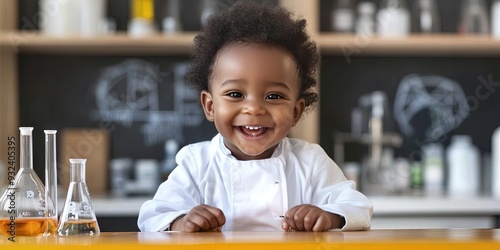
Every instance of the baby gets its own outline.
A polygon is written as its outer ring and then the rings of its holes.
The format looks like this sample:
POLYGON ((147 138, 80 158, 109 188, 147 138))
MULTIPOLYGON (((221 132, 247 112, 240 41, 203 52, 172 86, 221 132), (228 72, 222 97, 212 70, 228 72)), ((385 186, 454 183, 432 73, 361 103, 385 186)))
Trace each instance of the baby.
POLYGON ((291 13, 283 8, 257 4, 249 2, 239 2, 223 13, 211 17, 201 33, 195 37, 192 62, 186 78, 199 89, 201 102, 206 118, 214 123, 218 133, 212 140, 188 145, 181 149, 176 156, 177 166, 166 181, 161 184, 153 199, 144 203, 139 214, 138 225, 141 231, 180 231, 187 232, 210 231, 270 231, 283 230, 290 231, 365 230, 370 228, 372 205, 366 196, 355 190, 355 183, 347 180, 340 169, 319 145, 285 137, 300 119, 306 109, 313 107, 319 98, 315 90, 318 59, 316 46, 305 30, 306 20, 295 20, 291 13))

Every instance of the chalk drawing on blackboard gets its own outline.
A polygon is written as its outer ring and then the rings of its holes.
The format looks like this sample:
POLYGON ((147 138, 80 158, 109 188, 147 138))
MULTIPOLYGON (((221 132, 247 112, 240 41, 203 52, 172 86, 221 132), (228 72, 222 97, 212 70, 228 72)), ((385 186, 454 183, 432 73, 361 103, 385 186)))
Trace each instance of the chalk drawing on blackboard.
POLYGON ((440 76, 420 76, 415 74, 411 74, 404 77, 400 83, 396 95, 394 105, 394 116, 398 123, 402 133, 409 137, 413 135, 415 129, 411 124, 411 120, 420 112, 424 110, 428 111, 430 123, 425 132, 426 139, 436 140, 459 126, 469 116, 469 106, 465 95, 460 85, 456 82, 450 79, 440 76))
POLYGON ((140 131, 144 138, 145 145, 150 146, 163 143, 168 139, 172 138, 183 142, 183 126, 199 126, 204 119, 204 115, 199 104, 199 97, 193 90, 186 86, 185 81, 186 64, 177 64, 174 69, 173 95, 174 101, 173 110, 160 110, 158 85, 165 73, 159 72, 158 67, 146 61, 137 59, 128 59, 123 62, 105 69, 98 78, 95 91, 97 110, 92 113, 92 119, 102 121, 115 122, 127 127, 131 127, 133 123, 138 122, 142 124, 140 131))

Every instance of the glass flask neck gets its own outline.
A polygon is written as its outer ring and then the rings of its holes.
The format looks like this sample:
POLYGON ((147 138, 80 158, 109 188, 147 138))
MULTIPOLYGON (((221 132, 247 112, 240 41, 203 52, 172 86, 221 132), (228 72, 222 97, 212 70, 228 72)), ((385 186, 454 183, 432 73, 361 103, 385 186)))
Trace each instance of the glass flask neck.
POLYGON ((85 173, 86 159, 70 159, 70 181, 73 182, 85 182, 85 173))
POLYGON ((20 145, 21 149, 20 150, 21 157, 20 162, 20 168, 23 169, 33 169, 33 163, 32 156, 33 158, 32 143, 32 135, 33 127, 21 127, 19 128, 20 132, 20 138, 21 136, 20 145))
MULTIPOLYGON (((57 175, 56 140, 56 130, 44 130, 45 136, 45 201, 52 201, 54 206, 53 213, 57 221, 58 216, 58 212, 57 199, 58 198, 57 191, 57 175)), ((46 207, 46 214, 50 214, 48 205, 46 207)))

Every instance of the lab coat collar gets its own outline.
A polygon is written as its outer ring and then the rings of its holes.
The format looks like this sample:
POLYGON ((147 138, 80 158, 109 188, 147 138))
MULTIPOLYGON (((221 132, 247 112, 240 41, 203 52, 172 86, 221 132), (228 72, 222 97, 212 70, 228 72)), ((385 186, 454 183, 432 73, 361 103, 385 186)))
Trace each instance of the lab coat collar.
MULTIPOLYGON (((280 161, 283 161, 285 151, 286 152, 287 152, 286 148, 290 147, 289 146, 288 138, 286 136, 279 144, 277 148, 275 150, 272 155, 269 159, 279 158, 280 161)), ((230 159, 237 160, 231 153, 231 151, 226 147, 224 143, 223 138, 220 133, 213 138, 212 142, 214 142, 219 145, 218 146, 217 148, 222 152, 222 154, 230 158, 230 159)), ((263 160, 259 160, 259 161, 266 160, 268 159, 261 159, 263 160)))

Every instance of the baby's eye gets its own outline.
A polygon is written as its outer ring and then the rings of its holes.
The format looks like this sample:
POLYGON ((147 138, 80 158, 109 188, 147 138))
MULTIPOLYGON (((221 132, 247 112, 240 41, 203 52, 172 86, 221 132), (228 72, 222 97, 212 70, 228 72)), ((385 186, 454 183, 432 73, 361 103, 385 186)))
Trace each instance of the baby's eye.
POLYGON ((283 99, 284 97, 282 95, 274 93, 267 95, 266 99, 283 99))
POLYGON ((233 98, 240 98, 244 96, 239 92, 230 92, 225 95, 233 98))

